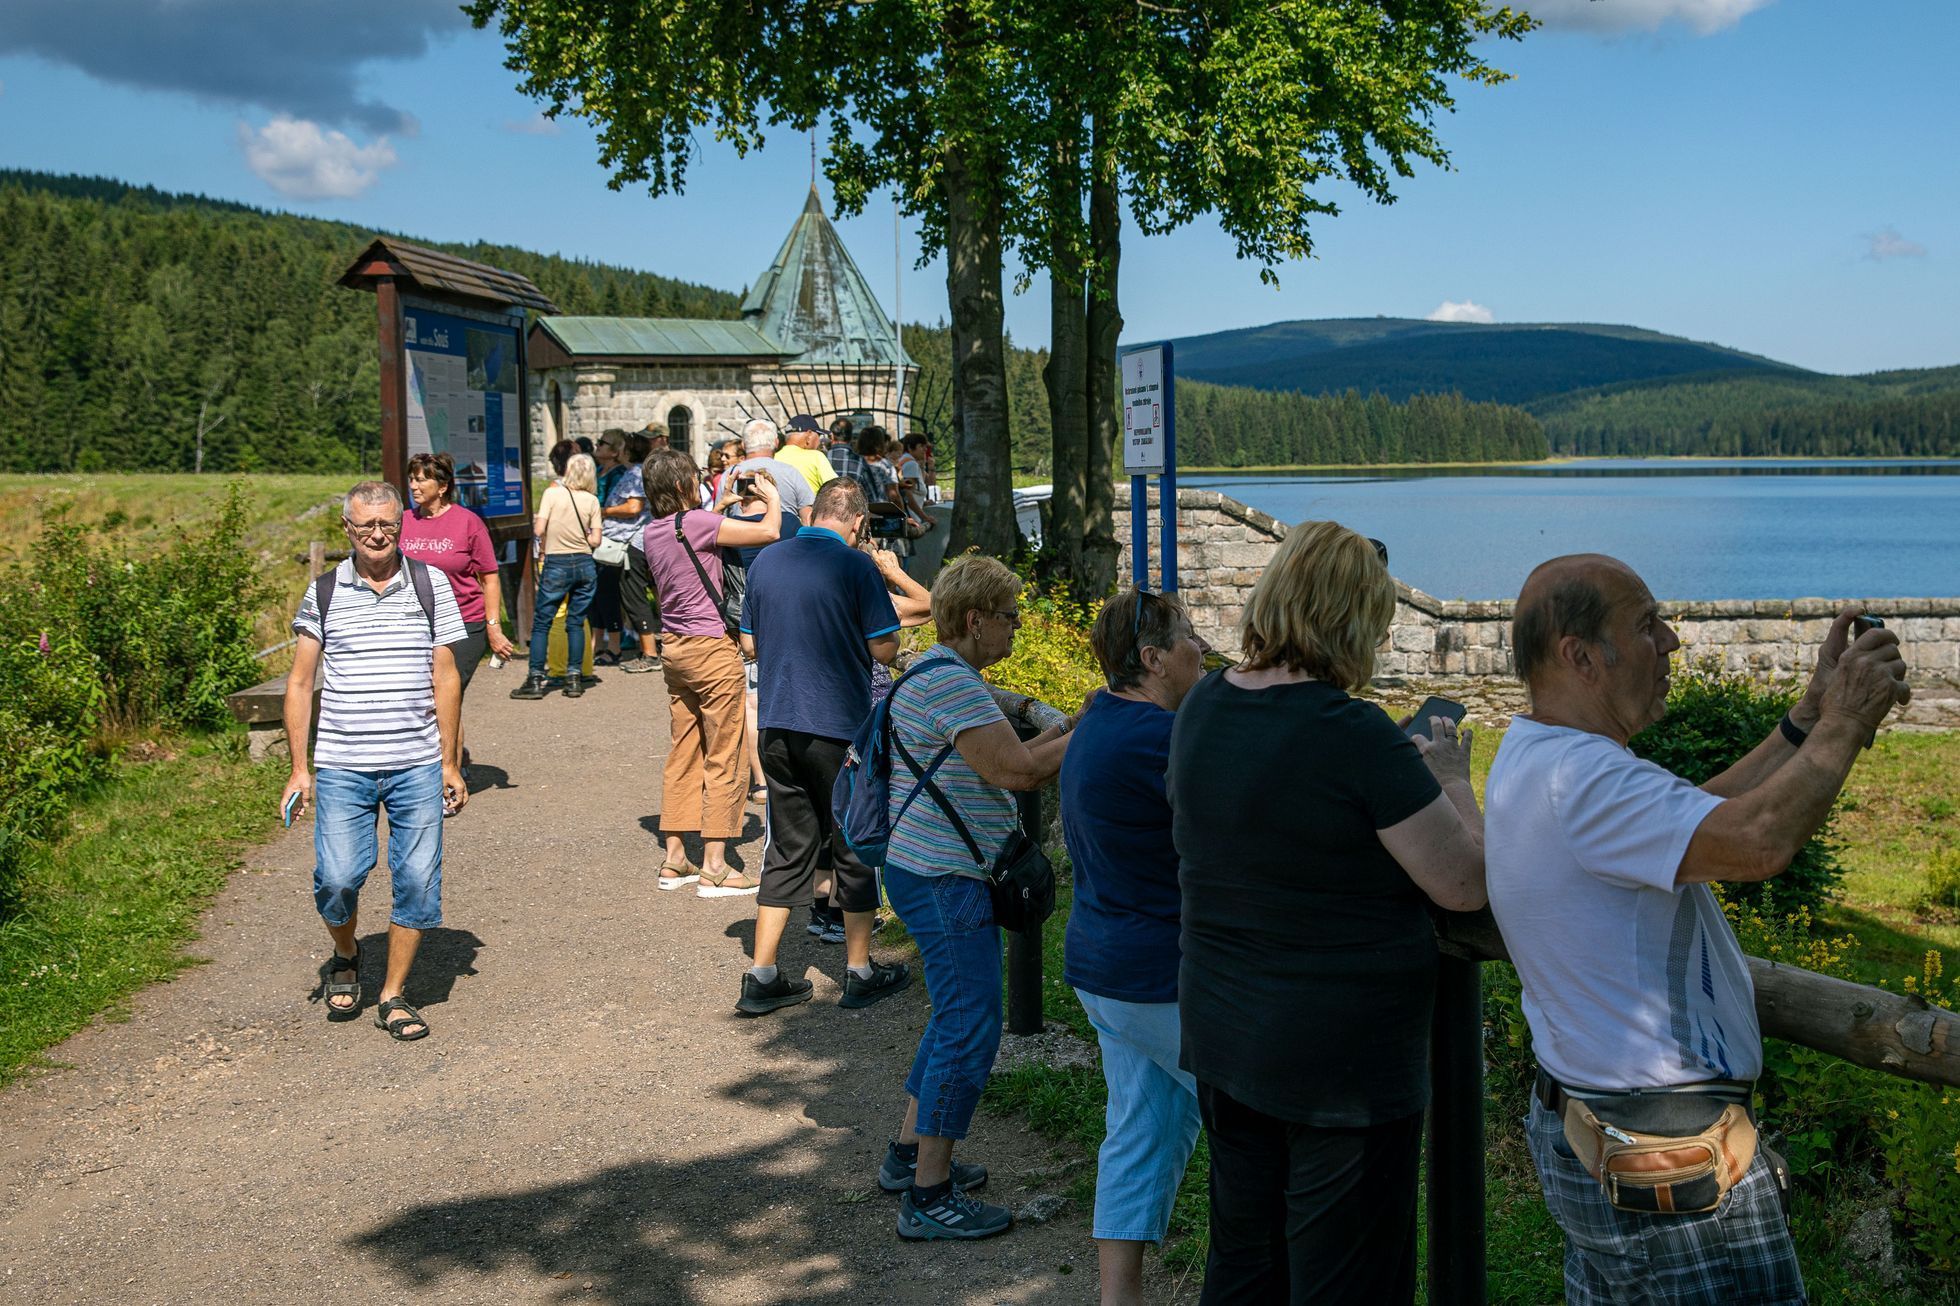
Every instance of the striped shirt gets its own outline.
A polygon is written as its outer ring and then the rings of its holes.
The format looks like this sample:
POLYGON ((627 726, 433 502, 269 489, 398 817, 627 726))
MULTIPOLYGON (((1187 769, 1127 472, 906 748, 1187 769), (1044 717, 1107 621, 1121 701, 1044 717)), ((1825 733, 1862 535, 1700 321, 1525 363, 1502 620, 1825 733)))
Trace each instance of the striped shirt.
MULTIPOLYGON (((1007 720, 978 672, 944 644, 936 646, 914 664, 895 693, 889 712, 894 732, 922 769, 930 766, 933 757, 965 730, 1007 720)), ((889 846, 890 863, 921 875, 956 873, 984 876, 942 807, 923 792, 899 816, 895 814, 917 779, 902 759, 894 757, 889 803, 895 818, 889 846)), ((989 866, 1018 826, 1018 808, 1013 794, 984 781, 955 748, 934 775, 934 783, 957 811, 989 866)))
POLYGON ((462 641, 467 633, 447 576, 431 566, 430 579, 435 601, 434 636, 404 564, 379 594, 357 575, 351 559, 340 562, 334 574, 335 589, 323 638, 314 585, 308 585, 292 628, 296 635, 323 642, 322 675, 315 761, 317 767, 366 771, 394 770, 423 765, 441 758, 432 679, 433 645, 462 641))

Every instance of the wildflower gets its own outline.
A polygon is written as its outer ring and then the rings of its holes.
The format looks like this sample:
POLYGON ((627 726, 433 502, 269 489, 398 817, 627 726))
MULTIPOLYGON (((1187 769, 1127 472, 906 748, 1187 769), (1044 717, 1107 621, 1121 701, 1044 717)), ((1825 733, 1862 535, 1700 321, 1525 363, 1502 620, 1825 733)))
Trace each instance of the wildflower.
POLYGON ((41 631, 38 642, 38 650, 41 655, 46 656, 51 652, 51 646, 46 631, 41 631))

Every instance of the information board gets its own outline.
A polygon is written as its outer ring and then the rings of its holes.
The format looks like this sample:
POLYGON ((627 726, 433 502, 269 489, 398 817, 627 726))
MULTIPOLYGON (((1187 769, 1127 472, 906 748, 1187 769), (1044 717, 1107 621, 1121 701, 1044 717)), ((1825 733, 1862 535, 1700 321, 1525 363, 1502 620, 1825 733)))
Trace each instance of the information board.
POLYGON ((406 402, 406 449, 409 457, 419 453, 448 453, 454 464, 456 501, 487 518, 522 516, 525 510, 520 374, 520 327, 440 312, 418 304, 404 306, 402 314, 406 402))
POLYGON ((1166 431, 1171 418, 1170 410, 1171 398, 1165 386, 1164 345, 1153 345, 1125 352, 1120 361, 1123 388, 1124 470, 1129 475, 1161 473, 1165 468, 1166 431))

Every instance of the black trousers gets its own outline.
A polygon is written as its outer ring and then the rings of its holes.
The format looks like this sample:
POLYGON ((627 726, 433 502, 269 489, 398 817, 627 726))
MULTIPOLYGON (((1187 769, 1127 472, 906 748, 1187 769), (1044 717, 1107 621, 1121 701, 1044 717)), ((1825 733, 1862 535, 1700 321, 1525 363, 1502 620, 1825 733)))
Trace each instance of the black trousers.
POLYGON ((850 742, 797 731, 765 727, 759 731, 759 746, 768 795, 768 841, 760 879, 758 904, 776 907, 805 906, 811 904, 822 852, 830 851, 832 886, 829 897, 833 906, 852 912, 875 910, 878 904, 875 874, 854 855, 835 828, 830 797, 850 742))
POLYGON ((1201 1080, 1197 1086, 1201 1115, 1209 1138, 1211 1191, 1210 1243, 1201 1306, 1306 1306, 1394 1306, 1413 1302, 1415 1285, 1416 1190, 1422 1134, 1422 1113, 1363 1128, 1324 1128, 1282 1120, 1253 1109, 1201 1080))
POLYGON ((451 649, 459 675, 461 692, 466 692, 480 662, 488 651, 487 629, 486 622, 465 623, 465 638, 447 646, 451 649))
MULTIPOLYGON (((640 635, 658 634, 660 628, 656 592, 652 585, 646 557, 639 543, 629 543, 625 568, 619 578, 619 599, 626 628, 640 635)), ((641 647, 642 655, 651 655, 652 647, 641 647)))
POLYGON ((593 601, 588 612, 588 619, 595 631, 617 631, 620 627, 621 592, 625 566, 609 566, 594 562, 597 585, 593 601))

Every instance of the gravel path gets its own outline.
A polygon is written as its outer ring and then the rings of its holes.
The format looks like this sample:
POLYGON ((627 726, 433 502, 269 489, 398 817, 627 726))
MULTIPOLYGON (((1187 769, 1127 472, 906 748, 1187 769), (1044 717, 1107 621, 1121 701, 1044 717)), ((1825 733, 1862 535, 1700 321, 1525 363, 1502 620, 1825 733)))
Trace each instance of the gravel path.
MULTIPOLYGON (((652 891, 666 700, 660 677, 609 674, 582 700, 508 701, 519 668, 479 674, 466 713, 481 788, 448 832, 444 927, 428 934, 407 995, 430 1016, 432 1037, 398 1045, 364 1020, 332 1025, 308 996, 329 942, 311 907, 311 822, 254 852, 207 915, 194 951, 211 962, 136 997, 130 1021, 87 1029, 51 1054, 62 1066, 0 1094, 0 1301, 14 1302, 551 1302, 738 1303, 1085 1302, 1095 1298, 1094 1248, 1082 1209, 978 1245, 904 1244, 894 1236, 895 1201, 876 1189, 874 1172, 903 1103, 901 1081, 927 1010, 923 984, 861 1013, 837 1008, 842 953, 795 928, 783 961, 816 981, 815 1001, 753 1022, 731 1012, 752 931, 753 901, 652 891)), ((989 1197, 1015 1205, 1062 1186, 1068 1160, 1013 1121, 982 1114, 965 1153, 993 1168, 989 1197)), ((368 885, 363 976, 370 1002, 380 977, 386 867, 368 885)), ((760 866, 760 821, 753 814, 740 861, 760 866)))

